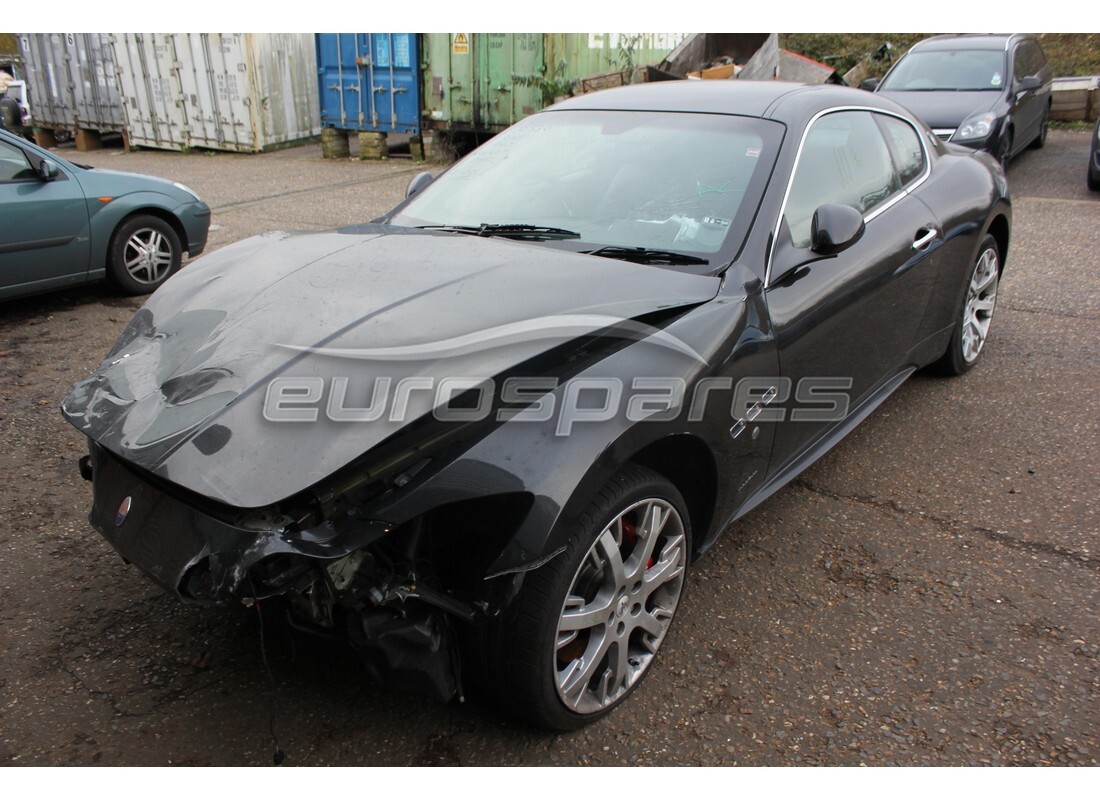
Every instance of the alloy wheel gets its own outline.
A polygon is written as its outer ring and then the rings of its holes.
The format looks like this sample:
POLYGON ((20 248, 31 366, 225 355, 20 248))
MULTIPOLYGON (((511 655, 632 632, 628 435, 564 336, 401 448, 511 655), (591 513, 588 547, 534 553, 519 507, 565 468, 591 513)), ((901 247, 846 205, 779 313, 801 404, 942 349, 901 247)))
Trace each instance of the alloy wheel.
POLYGON ((134 280, 144 284, 156 284, 165 278, 172 269, 173 258, 172 245, 163 233, 153 228, 140 228, 132 233, 125 243, 123 251, 123 261, 126 271, 134 280))
POLYGON ((973 363, 977 358, 986 340, 995 306, 999 281, 999 267, 997 253, 993 248, 986 248, 978 259, 969 286, 963 314, 962 347, 963 357, 966 363, 973 363))
POLYGON ((556 689, 560 699, 573 713, 591 714, 613 705, 643 676, 666 635, 682 593, 688 559, 684 523, 675 507, 664 499, 650 498, 635 502, 623 510, 603 529, 584 557, 572 581, 559 616, 555 646, 556 689))

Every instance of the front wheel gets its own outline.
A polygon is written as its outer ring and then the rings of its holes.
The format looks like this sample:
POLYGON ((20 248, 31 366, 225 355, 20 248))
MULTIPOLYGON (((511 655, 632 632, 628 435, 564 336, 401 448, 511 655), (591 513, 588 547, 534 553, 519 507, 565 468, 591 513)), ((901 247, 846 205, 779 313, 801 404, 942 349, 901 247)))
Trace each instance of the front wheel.
POLYGON ((1000 272, 999 251, 996 240, 988 234, 983 241, 973 269, 970 273, 961 309, 956 318, 957 322, 946 352, 936 365, 941 372, 951 375, 960 375, 971 369, 977 362, 987 339, 995 307, 999 285, 1000 272))
POLYGON ((668 480, 646 468, 629 464, 595 497, 574 525, 574 533, 564 553, 526 577, 517 599, 499 628, 503 671, 494 692, 499 702, 538 726, 561 730, 574 729, 602 717, 624 701, 647 674, 668 632, 683 593, 690 552, 690 523, 682 495, 668 480))
POLYGON ((119 289, 131 295, 148 294, 157 288, 179 268, 182 258, 182 249, 179 238, 169 223, 156 216, 141 214, 124 221, 116 230, 111 240, 108 256, 108 276, 119 289))
POLYGON ((1012 143, 1013 136, 1011 131, 1006 131, 1003 135, 1000 142, 995 156, 1004 171, 1007 171, 1010 159, 1011 159, 1012 143))

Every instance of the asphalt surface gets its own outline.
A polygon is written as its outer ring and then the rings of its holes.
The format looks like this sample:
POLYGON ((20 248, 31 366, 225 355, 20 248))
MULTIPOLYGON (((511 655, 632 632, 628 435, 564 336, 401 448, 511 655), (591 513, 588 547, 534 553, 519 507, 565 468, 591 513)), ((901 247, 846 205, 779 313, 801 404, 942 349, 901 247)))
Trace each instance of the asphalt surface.
MULTIPOLYGON (((559 736, 517 726, 477 696, 449 705, 374 688, 346 647, 295 638, 269 626, 265 642, 275 684, 275 725, 289 764, 306 765, 893 765, 1097 764, 1100 757, 1100 527, 1097 516, 1100 397, 1100 196, 1085 190, 1088 132, 1052 131, 1045 150, 1026 152, 1009 167, 1016 223, 992 333, 981 366, 958 380, 916 375, 835 450, 731 530, 694 568, 676 623, 648 680, 625 706, 587 729, 559 736)), ((59 400, 99 361, 140 304, 99 286, 0 304, 0 708, 0 765, 255 765, 271 763, 268 680, 255 608, 184 608, 120 559, 85 521, 91 493, 75 466, 86 445, 58 414, 59 400)), ((256 156, 58 151, 95 166, 156 174, 187 183, 214 207, 211 249, 262 231, 320 229, 369 219, 396 203, 417 166, 405 157, 382 163, 324 162, 314 146, 256 156)))

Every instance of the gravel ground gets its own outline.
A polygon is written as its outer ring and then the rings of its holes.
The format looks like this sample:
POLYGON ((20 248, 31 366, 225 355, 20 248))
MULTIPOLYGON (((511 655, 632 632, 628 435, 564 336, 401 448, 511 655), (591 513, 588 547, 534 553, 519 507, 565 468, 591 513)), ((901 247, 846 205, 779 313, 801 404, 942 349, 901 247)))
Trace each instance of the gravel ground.
MULTIPOLYGON (((1097 517, 1100 308, 1100 198, 1084 189, 1088 132, 1052 131, 1045 150, 1023 154, 1010 168, 1016 223, 992 337, 981 367, 956 381, 917 375, 834 451, 730 531, 694 568, 678 620, 645 687, 617 712, 582 731, 558 736, 516 726, 476 697, 451 705, 372 688, 349 650, 265 630, 277 690, 276 724, 289 764, 312 765, 1042 765, 1097 764, 1100 759, 1100 528, 1097 517)), ((140 303, 98 286, 0 304, 0 649, 0 765, 245 765, 270 763, 269 680, 260 658, 261 626, 245 607, 205 610, 182 607, 121 561, 85 521, 91 493, 75 469, 86 445, 58 414, 59 401, 99 361, 140 303)), ((417 166, 405 157, 379 163, 322 161, 317 145, 256 156, 58 151, 85 164, 167 176, 195 188, 214 208, 210 250, 266 230, 313 230, 370 219, 396 203, 417 166)))

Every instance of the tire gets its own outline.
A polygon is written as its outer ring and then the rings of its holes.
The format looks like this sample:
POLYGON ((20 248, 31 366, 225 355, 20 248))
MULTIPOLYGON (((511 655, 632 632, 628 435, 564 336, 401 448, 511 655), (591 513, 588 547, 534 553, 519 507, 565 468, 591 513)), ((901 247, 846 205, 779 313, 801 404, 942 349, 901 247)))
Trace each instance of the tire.
POLYGON ((987 234, 981 245, 973 268, 969 270, 960 305, 955 318, 957 322, 947 349, 935 366, 938 372, 949 375, 961 375, 973 368, 979 359, 987 338, 995 307, 1000 275, 1000 264, 999 249, 995 239, 987 234))
POLYGON ((1011 159, 1012 145, 1013 135, 1011 130, 1007 130, 1003 135, 999 144, 995 157, 1001 165, 1003 170, 1007 172, 1008 166, 1011 159))
POLYGON ((168 277, 179 269, 182 257, 182 250, 178 236, 169 223, 153 215, 141 214, 125 219, 114 232, 109 246, 107 272, 110 279, 121 291, 133 295, 148 294, 160 286, 168 277))
POLYGON ((497 662, 488 689, 499 705, 538 727, 560 730, 573 730, 606 715, 628 697, 648 672, 667 633, 683 593, 690 554, 690 522, 682 495, 667 479, 647 468, 630 464, 612 478, 578 518, 564 553, 525 577, 521 590, 491 635, 486 653, 497 662))
POLYGON ((1041 149, 1044 147, 1048 132, 1049 126, 1049 120, 1050 108, 1048 104, 1048 108, 1044 110, 1043 116, 1041 120, 1039 132, 1035 139, 1028 145, 1032 149, 1041 149))

